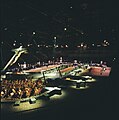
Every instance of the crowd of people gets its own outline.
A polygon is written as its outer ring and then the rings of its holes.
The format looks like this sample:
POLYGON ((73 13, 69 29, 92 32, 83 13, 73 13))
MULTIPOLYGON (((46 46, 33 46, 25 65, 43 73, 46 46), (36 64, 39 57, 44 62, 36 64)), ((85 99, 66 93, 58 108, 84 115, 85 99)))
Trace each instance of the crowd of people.
POLYGON ((25 79, 23 80, 3 80, 1 81, 0 92, 1 99, 5 98, 8 99, 12 99, 19 98, 17 99, 26 98, 32 96, 38 95, 42 92, 44 85, 43 86, 43 81, 41 79, 35 80, 34 81, 30 79, 25 79))

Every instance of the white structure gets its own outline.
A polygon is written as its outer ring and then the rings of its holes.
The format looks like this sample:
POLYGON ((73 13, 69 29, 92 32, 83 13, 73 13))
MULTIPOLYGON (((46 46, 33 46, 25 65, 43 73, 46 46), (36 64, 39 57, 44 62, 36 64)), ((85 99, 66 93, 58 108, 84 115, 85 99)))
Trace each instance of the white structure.
POLYGON ((16 64, 16 62, 21 55, 23 53, 27 53, 27 51, 24 47, 23 49, 21 45, 19 48, 11 50, 16 53, 13 55, 13 56, 6 65, 3 69, 3 71, 7 69, 7 67, 13 65, 15 62, 16 64))

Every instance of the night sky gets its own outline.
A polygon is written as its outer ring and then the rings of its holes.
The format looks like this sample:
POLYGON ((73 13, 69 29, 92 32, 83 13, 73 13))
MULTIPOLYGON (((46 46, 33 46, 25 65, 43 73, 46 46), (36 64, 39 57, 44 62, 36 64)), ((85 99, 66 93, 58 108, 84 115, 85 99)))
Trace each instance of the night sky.
POLYGON ((56 38, 56 45, 66 45, 70 47, 70 48, 75 47, 82 44, 82 43, 88 45, 101 44, 106 40, 109 44, 107 48, 111 50, 118 50, 118 43, 119 23, 118 4, 116 0, 18 0, 2 0, 1 3, 1 30, 0 28, 1 34, 1 44, 3 48, 1 53, 4 58, 4 54, 2 52, 4 52, 20 46, 27 47, 31 45, 35 48, 39 47, 41 45, 52 45, 53 47, 54 41, 55 36, 56 38))

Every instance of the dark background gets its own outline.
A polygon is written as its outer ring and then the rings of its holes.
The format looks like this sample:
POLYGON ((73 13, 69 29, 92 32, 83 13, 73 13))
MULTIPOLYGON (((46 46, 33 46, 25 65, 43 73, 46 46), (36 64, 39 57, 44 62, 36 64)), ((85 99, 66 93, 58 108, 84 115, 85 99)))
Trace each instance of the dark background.
MULTIPOLYGON (((119 27, 118 20, 119 22, 118 8, 118 4, 117 0, 48 0, 16 0, 1 0, 1 22, 0 27, 1 27, 0 31, 1 35, 1 65, 3 68, 10 57, 14 54, 10 50, 18 47, 22 45, 24 47, 29 49, 29 54, 27 55, 28 59, 32 58, 32 62, 38 61, 42 59, 48 59, 47 54, 52 54, 54 48, 38 47, 38 45, 52 45, 53 47, 54 41, 54 36, 57 36, 56 44, 61 45, 67 45, 70 47, 65 49, 59 48, 58 51, 62 50, 62 52, 68 50, 72 50, 76 49, 76 46, 82 43, 88 45, 90 50, 102 50, 111 51, 115 51, 118 55, 118 39, 119 27), (94 44, 96 45, 101 44, 105 39, 111 44, 107 47, 93 47, 90 45, 94 44), (31 45, 28 48, 28 44, 31 45)), ((31 62, 23 58, 20 62, 22 63, 25 61, 31 62)))

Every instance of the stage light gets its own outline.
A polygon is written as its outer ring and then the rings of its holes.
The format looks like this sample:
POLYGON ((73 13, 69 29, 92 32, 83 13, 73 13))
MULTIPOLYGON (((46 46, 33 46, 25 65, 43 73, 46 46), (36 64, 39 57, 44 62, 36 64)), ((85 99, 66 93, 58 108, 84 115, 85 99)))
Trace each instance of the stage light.
POLYGON ((35 35, 37 33, 33 32, 32 34, 35 35))
POLYGON ((64 28, 65 32, 67 29, 68 28, 64 28))

